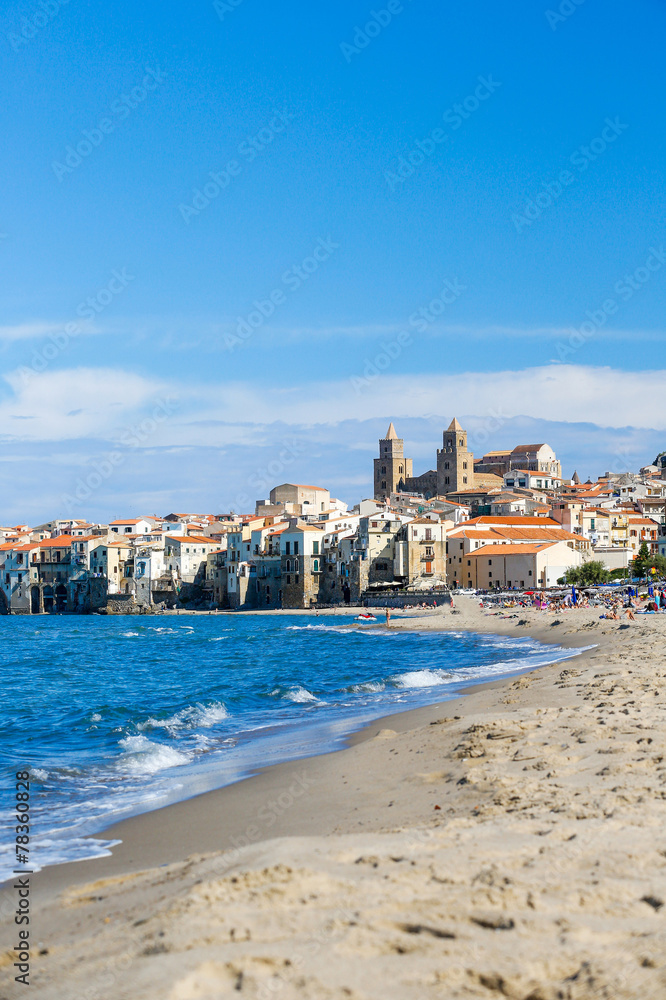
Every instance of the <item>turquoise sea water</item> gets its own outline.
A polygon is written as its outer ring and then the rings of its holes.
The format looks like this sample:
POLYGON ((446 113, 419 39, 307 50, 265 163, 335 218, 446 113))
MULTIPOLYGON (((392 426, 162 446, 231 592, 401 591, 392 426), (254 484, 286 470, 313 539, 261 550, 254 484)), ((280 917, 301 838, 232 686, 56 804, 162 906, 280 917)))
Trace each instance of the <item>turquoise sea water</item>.
POLYGON ((85 838, 118 820, 238 780, 258 767, 341 747, 345 735, 373 718, 452 697, 462 685, 572 656, 572 652, 531 640, 470 633, 422 633, 363 626, 348 617, 222 615, 158 617, 6 617, 0 619, 0 661, 2 700, 0 707, 0 881, 15 867, 13 803, 15 770, 26 767, 31 771, 31 864, 34 869, 107 852, 108 844, 85 838))

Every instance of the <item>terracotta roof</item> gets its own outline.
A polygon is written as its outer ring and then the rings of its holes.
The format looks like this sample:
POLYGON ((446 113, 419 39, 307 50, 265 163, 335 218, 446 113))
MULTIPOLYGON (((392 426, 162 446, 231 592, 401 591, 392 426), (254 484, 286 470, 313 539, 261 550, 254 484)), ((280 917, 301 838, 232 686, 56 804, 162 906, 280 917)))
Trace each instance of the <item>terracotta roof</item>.
POLYGON ((123 525, 136 524, 141 521, 145 521, 145 518, 141 518, 137 519, 129 519, 115 520, 109 523, 111 525, 123 525))
POLYGON ((77 540, 75 537, 67 535, 62 535, 55 538, 42 540, 38 543, 35 543, 36 547, 47 548, 62 548, 69 547, 73 541, 77 540))
POLYGON ((538 444, 530 444, 517 446, 511 451, 514 453, 523 454, 532 451, 537 450, 543 447, 548 447, 543 442, 538 444))
POLYGON ((210 544, 215 545, 219 543, 215 540, 198 536, 184 535, 176 536, 165 536, 170 540, 178 541, 182 543, 193 543, 191 542, 210 544))
POLYGON ((470 525, 477 524, 486 524, 500 527, 504 525, 509 526, 516 525, 526 527, 530 526, 547 527, 559 527, 559 523, 550 518, 529 516, 501 516, 483 515, 466 522, 470 525))

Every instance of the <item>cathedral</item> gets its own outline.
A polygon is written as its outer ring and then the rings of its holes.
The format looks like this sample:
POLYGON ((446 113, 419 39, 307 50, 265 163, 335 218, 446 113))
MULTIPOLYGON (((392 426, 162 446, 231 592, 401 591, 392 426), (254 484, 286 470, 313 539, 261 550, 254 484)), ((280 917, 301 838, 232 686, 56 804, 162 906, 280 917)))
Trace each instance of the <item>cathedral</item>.
POLYGON ((428 498, 490 489, 503 486, 503 475, 512 470, 542 472, 561 478, 561 466, 553 450, 546 444, 520 445, 511 450, 490 452, 475 462, 473 453, 468 449, 467 432, 455 417, 443 434, 442 448, 437 450, 436 467, 418 476, 412 476, 412 460, 404 456, 404 440, 398 437, 393 422, 389 426, 386 435, 379 443, 379 458, 374 460, 374 498, 380 500, 387 500, 393 492, 419 493, 428 498))

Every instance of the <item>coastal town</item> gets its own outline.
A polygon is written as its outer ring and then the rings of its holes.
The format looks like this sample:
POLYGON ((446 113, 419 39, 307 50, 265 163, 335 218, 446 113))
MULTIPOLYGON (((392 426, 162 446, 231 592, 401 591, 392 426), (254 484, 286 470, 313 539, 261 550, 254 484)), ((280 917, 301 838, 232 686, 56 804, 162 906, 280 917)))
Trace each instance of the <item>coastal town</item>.
POLYGON ((666 452, 635 472, 607 473, 582 483, 577 473, 564 479, 560 461, 548 443, 522 444, 476 457, 468 448, 467 433, 455 417, 444 431, 433 468, 418 476, 392 422, 380 442, 373 472, 374 494, 350 508, 322 486, 285 483, 275 486, 268 497, 256 499, 254 512, 206 513, 180 512, 116 518, 107 524, 60 518, 43 524, 0 527, 0 614, 155 612, 174 609, 202 610, 305 609, 351 604, 415 603, 454 591, 537 591, 555 587, 588 563, 600 564, 607 578, 630 580, 640 560, 659 566, 666 555, 666 452))

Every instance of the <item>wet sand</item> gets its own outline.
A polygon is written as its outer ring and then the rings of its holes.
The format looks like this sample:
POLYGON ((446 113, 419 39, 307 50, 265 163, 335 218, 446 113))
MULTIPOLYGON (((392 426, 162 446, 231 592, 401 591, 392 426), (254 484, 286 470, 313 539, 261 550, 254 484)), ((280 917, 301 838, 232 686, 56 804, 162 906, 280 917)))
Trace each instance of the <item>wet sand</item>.
MULTIPOLYGON (((515 997, 524 1000, 666 997, 666 692, 666 616, 638 616, 636 623, 600 621, 598 609, 558 614, 514 609, 515 618, 483 614, 474 600, 460 598, 458 616, 448 610, 392 613, 391 627, 488 631, 590 649, 572 660, 473 688, 462 698, 388 717, 356 735, 344 751, 270 768, 247 781, 120 823, 102 836, 123 839, 111 857, 51 868, 33 877, 33 936, 46 954, 32 956, 32 994, 39 997, 211 999, 224 996, 331 998, 515 997)), ((20 996, 7 956, 0 958, 0 998, 20 996)))

